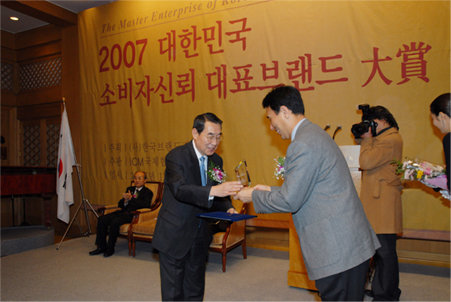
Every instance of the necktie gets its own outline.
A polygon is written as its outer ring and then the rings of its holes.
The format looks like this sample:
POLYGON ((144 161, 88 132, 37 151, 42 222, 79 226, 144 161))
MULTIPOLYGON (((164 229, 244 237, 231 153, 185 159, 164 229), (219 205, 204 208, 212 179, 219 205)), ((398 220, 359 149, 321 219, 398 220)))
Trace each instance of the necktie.
POLYGON ((205 156, 201 156, 200 159, 200 170, 201 176, 202 186, 205 186, 206 184, 206 177, 205 164, 205 160, 206 160, 205 156))

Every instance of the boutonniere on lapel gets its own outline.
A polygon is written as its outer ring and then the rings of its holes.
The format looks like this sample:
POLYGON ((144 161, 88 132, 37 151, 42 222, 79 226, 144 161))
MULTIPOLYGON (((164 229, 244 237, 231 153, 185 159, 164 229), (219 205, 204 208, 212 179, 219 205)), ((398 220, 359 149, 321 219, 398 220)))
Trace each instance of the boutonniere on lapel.
POLYGON ((227 176, 225 172, 220 168, 216 166, 215 166, 213 162, 209 161, 209 167, 207 173, 209 179, 214 181, 220 184, 224 182, 225 181, 227 176))
POLYGON ((277 180, 281 179, 284 180, 284 176, 285 170, 284 166, 285 162, 285 157, 280 156, 278 157, 273 160, 277 163, 276 164, 274 172, 274 175, 277 180))

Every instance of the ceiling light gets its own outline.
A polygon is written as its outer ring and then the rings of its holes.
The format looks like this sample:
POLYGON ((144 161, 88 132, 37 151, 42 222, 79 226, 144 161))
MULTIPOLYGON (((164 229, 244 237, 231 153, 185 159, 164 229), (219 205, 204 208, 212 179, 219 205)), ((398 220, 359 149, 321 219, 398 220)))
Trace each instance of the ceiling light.
POLYGON ((20 19, 18 17, 12 16, 9 18, 14 21, 18 21, 20 19))

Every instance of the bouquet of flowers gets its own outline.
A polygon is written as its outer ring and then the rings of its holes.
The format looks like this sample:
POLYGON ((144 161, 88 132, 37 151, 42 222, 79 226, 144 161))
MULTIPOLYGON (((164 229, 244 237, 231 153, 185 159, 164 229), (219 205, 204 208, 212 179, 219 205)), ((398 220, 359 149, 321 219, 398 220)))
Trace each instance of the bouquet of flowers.
POLYGON ((225 172, 221 170, 222 169, 218 167, 213 164, 213 162, 210 162, 208 171, 207 172, 208 178, 216 182, 221 184, 222 183, 225 181, 227 176, 225 172))
POLYGON ((409 180, 415 180, 419 181, 429 187, 434 188, 441 189, 440 192, 444 198, 450 199, 449 191, 447 189, 447 179, 446 172, 445 168, 439 165, 433 164, 426 161, 410 160, 408 159, 402 162, 398 161, 392 161, 396 166, 396 172, 398 175, 402 175, 402 179, 409 180))
POLYGON ((284 167, 285 161, 285 157, 280 156, 274 159, 275 163, 276 161, 276 166, 274 171, 274 175, 277 180, 281 179, 284 180, 284 175, 285 171, 284 167))

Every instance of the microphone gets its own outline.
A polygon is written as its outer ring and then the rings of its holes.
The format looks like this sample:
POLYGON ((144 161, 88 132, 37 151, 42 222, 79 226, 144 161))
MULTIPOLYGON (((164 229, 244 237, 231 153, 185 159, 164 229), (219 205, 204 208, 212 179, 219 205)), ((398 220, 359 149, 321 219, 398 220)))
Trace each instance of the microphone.
POLYGON ((337 126, 337 127, 334 132, 333 135, 332 139, 333 138, 334 141, 336 135, 338 131, 342 129, 342 127, 341 126, 337 126))
POLYGON ((326 131, 330 128, 330 124, 326 124, 325 128, 324 126, 324 131, 326 131))

